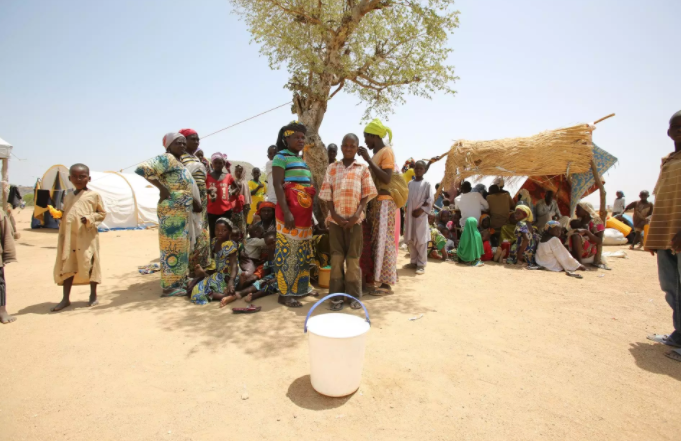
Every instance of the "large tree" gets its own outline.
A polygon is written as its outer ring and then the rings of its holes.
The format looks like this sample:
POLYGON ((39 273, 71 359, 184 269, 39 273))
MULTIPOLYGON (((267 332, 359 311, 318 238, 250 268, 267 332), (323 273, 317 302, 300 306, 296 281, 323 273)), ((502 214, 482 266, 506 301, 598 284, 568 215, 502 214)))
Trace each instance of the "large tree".
POLYGON ((453 66, 447 65, 447 58, 452 50, 446 46, 448 36, 458 25, 458 11, 451 9, 455 0, 231 0, 237 12, 246 22, 255 42, 261 46, 261 53, 267 56, 272 68, 286 67, 291 75, 286 86, 293 94, 293 112, 308 129, 308 147, 305 154, 313 173, 316 187, 320 184, 327 166, 326 151, 318 133, 330 100, 341 91, 355 95, 366 104, 366 116, 387 114, 393 105, 403 103, 406 93, 429 98, 436 90, 454 94, 452 86, 456 79, 453 66))

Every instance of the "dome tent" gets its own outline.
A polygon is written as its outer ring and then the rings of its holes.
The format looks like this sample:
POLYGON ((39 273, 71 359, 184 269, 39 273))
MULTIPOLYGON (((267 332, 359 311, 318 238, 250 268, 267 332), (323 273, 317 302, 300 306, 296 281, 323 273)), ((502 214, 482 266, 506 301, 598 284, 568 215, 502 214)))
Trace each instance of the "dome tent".
MULTIPOLYGON (((99 227, 100 231, 127 229, 143 229, 158 225, 158 218, 156 212, 159 195, 159 190, 147 182, 144 178, 132 173, 104 172, 96 172, 90 171, 91 181, 87 187, 98 192, 102 198, 107 215, 99 227)), ((57 204, 54 208, 61 208, 61 190, 73 190, 73 186, 68 179, 69 175, 69 169, 62 165, 56 165, 49 168, 38 182, 35 190, 49 190, 52 205, 57 204)), ((57 228, 58 224, 50 219, 49 212, 46 208, 41 207, 36 204, 34 211, 34 217, 36 221, 32 223, 32 228, 57 228)))

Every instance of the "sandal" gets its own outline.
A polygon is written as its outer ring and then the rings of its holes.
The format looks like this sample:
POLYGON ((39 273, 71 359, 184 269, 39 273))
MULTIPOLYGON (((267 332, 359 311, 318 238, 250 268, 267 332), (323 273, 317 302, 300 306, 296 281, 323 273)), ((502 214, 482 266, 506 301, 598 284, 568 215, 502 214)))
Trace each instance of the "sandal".
POLYGON ((669 335, 661 334, 654 334, 647 336, 647 339, 652 341, 670 346, 677 347, 681 348, 681 345, 670 339, 669 340, 669 335))
POLYGON ((369 291, 368 294, 373 296, 377 296, 379 297, 388 295, 393 293, 389 290, 384 288, 375 288, 369 291))
POLYGON ((343 309, 344 303, 344 299, 335 300, 337 299, 334 299, 330 300, 330 308, 328 308, 332 311, 340 311, 343 309))
POLYGON ((681 362, 681 349, 676 349, 678 350, 674 350, 667 353, 665 353, 665 356, 675 361, 680 362, 681 362))
POLYGON ((236 314, 246 314, 255 313, 261 311, 261 306, 256 306, 252 304, 251 303, 248 307, 244 308, 232 308, 233 313, 236 314))
POLYGON ((362 309, 362 305, 356 300, 352 300, 350 304, 351 309, 355 310, 362 309))
POLYGON ((290 297, 283 297, 279 296, 278 303, 291 308, 299 308, 303 306, 297 299, 290 297))
POLYGON ((592 262, 591 266, 593 266, 593 267, 605 270, 612 270, 608 266, 602 263, 597 264, 593 264, 592 262))
POLYGON ((573 277, 579 279, 583 279, 583 276, 580 274, 574 272, 568 271, 566 271, 566 275, 569 277, 573 277))

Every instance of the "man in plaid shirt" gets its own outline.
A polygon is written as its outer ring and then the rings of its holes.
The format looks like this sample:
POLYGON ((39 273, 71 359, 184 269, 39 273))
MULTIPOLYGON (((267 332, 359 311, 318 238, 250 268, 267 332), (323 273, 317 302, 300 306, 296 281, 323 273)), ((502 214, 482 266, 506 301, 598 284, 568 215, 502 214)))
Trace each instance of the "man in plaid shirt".
MULTIPOLYGON (((362 253, 363 241, 362 222, 365 216, 364 212, 367 202, 376 197, 378 193, 367 166, 356 161, 359 144, 358 136, 349 133, 343 139, 341 147, 343 159, 328 166, 325 178, 318 199, 325 201, 329 210, 328 222, 331 256, 331 271, 329 292, 334 293, 346 293, 360 299, 362 293, 362 279, 359 261, 362 253)), ((338 297, 331 300, 331 309, 337 311, 343 309, 344 297, 338 297)), ((354 300, 350 303, 351 309, 358 309, 362 306, 354 300)))

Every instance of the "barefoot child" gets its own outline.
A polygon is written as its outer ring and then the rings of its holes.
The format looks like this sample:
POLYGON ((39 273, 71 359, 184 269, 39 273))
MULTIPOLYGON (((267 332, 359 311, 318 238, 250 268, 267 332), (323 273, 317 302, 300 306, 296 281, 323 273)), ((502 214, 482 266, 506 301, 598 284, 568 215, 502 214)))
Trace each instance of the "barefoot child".
MULTIPOLYGON (((358 162, 355 158, 359 148, 359 140, 355 134, 347 134, 343 139, 341 147, 343 159, 328 166, 318 199, 325 201, 330 212, 326 222, 329 229, 329 242, 331 258, 331 269, 329 293, 346 293, 356 298, 362 297, 362 277, 359 263, 363 247, 363 233, 361 224, 365 217, 364 212, 367 202, 377 196, 378 192, 374 184, 367 166, 358 162)), ((343 309, 344 297, 331 298, 331 309, 337 311, 343 309)), ((358 309, 362 306, 355 299, 350 302, 351 309, 358 309)))
POLYGON ((90 296, 88 305, 93 306, 97 304, 97 286, 101 281, 101 276, 98 233, 97 226, 105 219, 106 215, 101 197, 98 193, 87 188, 87 184, 91 181, 89 168, 83 164, 76 164, 71 166, 69 180, 76 190, 67 192, 64 198, 64 207, 59 230, 56 261, 54 269, 54 278, 56 283, 63 286, 63 300, 51 310, 55 312, 70 306, 70 293, 72 285, 90 285, 90 296))
MULTIPOLYGON (((265 234, 264 239, 268 257, 263 267, 263 277, 250 286, 235 293, 236 298, 242 298, 248 303, 265 296, 278 293, 278 285, 273 273, 274 265, 274 256, 276 248, 276 231, 270 231, 265 234)), ((220 307, 226 306, 230 301, 229 296, 222 299, 220 307)))
POLYGON ((4 274, 4 265, 17 261, 16 256, 14 238, 14 230, 8 217, 0 210, 0 323, 7 324, 15 321, 17 319, 7 313, 6 306, 7 299, 6 294, 6 282, 4 274))
MULTIPOLYGON (((431 184, 423 179, 427 167, 425 161, 417 161, 414 167, 415 177, 409 184, 409 194, 405 211, 405 225, 404 240, 408 244, 411 261, 409 266, 416 269, 416 274, 424 274, 427 261, 428 248, 428 244, 431 239, 431 231, 429 219, 429 215, 432 209, 434 200, 434 195, 431 184)), ((444 242, 441 248, 444 249, 444 242)))
POLYGON ((195 269, 196 278, 189 284, 190 296, 192 302, 198 305, 203 305, 212 300, 221 300, 226 297, 233 297, 239 283, 240 271, 238 261, 238 249, 237 244, 230 240, 233 230, 231 223, 225 218, 219 218, 215 224, 215 237, 211 242, 211 253, 215 268, 215 273, 208 275, 205 270, 198 265, 195 269))

